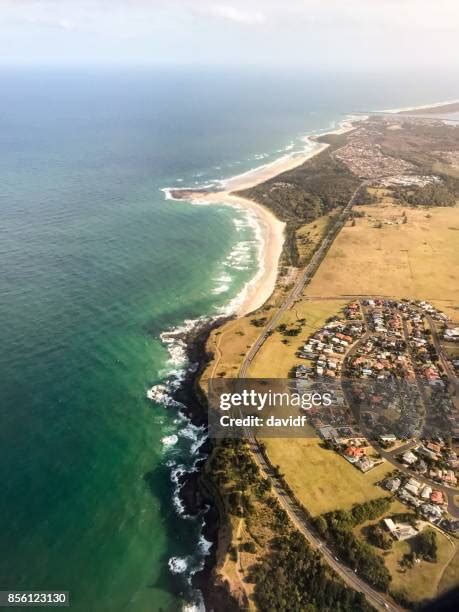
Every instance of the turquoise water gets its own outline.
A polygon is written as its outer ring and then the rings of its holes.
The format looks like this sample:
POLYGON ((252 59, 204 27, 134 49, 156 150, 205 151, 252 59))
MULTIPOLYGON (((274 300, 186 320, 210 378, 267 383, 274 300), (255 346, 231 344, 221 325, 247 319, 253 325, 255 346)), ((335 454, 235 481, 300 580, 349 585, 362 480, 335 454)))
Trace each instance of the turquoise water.
POLYGON ((199 542, 202 518, 182 518, 176 509, 171 470, 192 464, 190 450, 200 435, 180 420, 175 409, 148 400, 147 390, 181 367, 179 353, 172 358, 160 335, 196 317, 220 313, 257 271, 257 246, 253 229, 243 212, 222 206, 196 206, 164 200, 163 187, 199 184, 228 177, 302 146, 303 134, 329 127, 346 112, 360 108, 398 106, 458 96, 445 78, 434 87, 400 80, 377 89, 368 79, 343 80, 266 75, 162 73, 82 73, 10 72, 1 74, 0 123, 0 238, 1 404, 2 494, 0 502, 2 521, 0 575, 2 588, 70 590, 75 611, 176 610, 193 596, 186 580, 202 559, 199 542))

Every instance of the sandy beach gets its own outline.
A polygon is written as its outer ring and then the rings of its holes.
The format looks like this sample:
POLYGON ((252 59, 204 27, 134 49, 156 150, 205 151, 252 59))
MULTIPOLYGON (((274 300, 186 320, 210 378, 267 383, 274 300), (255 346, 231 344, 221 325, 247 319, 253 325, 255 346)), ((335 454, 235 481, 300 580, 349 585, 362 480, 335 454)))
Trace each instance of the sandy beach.
POLYGON ((442 107, 446 107, 450 105, 457 104, 459 103, 458 99, 451 100, 423 105, 416 106, 386 109, 383 109, 375 112, 396 114, 399 113, 406 113, 418 111, 432 111, 441 110, 442 107))
MULTIPOLYGON (((259 225, 261 238, 260 251, 260 266, 256 275, 248 284, 241 295, 236 308, 236 315, 242 316, 256 310, 262 306, 271 295, 275 287, 278 274, 278 267, 284 241, 284 234, 285 224, 275 217, 271 211, 254 201, 237 196, 234 192, 252 187, 298 166, 327 148, 328 144, 315 142, 308 137, 304 137, 306 142, 310 142, 314 145, 312 149, 306 152, 282 157, 270 163, 233 177, 224 182, 224 190, 208 193, 198 192, 194 195, 187 192, 186 200, 204 203, 212 203, 225 204, 250 210, 255 216, 259 225)), ((348 121, 343 121, 337 129, 328 131, 327 134, 341 134, 353 129, 353 125, 348 121)), ((360 116, 357 120, 361 121, 366 118, 360 116)))
POLYGON ((279 260, 283 249, 285 223, 281 222, 271 211, 252 200, 235 195, 234 191, 246 189, 296 167, 302 164, 308 159, 327 148, 328 144, 318 143, 315 147, 307 153, 283 157, 269 164, 264 165, 229 179, 225 183, 225 189, 214 193, 197 193, 196 196, 187 195, 187 200, 198 202, 225 204, 239 208, 250 210, 255 216, 260 229, 260 235, 261 239, 259 257, 259 270, 244 289, 236 308, 236 315, 242 316, 256 310, 263 305, 273 292, 277 280, 279 260))

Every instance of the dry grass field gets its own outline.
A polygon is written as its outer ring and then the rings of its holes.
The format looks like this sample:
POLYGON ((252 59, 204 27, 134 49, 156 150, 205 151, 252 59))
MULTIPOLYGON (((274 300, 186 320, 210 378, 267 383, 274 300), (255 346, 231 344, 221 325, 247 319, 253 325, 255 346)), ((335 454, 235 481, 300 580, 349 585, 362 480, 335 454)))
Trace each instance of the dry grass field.
POLYGON ((303 264, 309 260, 313 253, 317 245, 322 239, 335 215, 330 214, 319 217, 314 221, 301 227, 296 233, 296 240, 300 262, 303 264))
POLYGON ((400 569, 400 561, 404 555, 411 551, 410 540, 395 542, 391 550, 387 553, 382 553, 384 558, 386 566, 392 575, 391 590, 405 592, 411 600, 416 602, 436 597, 439 590, 439 584, 443 572, 449 563, 454 550, 453 546, 445 535, 436 529, 437 541, 437 563, 432 563, 424 560, 410 569, 404 570, 400 569))
POLYGON ((450 562, 445 569, 443 573, 439 582, 439 593, 446 592, 455 587, 459 586, 459 548, 456 541, 456 551, 454 556, 450 562))
POLYGON ((269 458, 273 465, 279 465, 281 471, 297 497, 313 516, 337 509, 350 509, 354 504, 384 496, 386 492, 374 484, 380 480, 393 469, 386 462, 365 474, 362 473, 334 451, 322 448, 321 443, 317 438, 305 439, 300 438, 290 439, 272 439, 264 439, 269 458))
MULTIPOLYGON (((286 336, 276 329, 260 350, 249 371, 251 377, 283 378, 289 376, 293 367, 303 361, 295 356, 298 349, 330 316, 339 314, 351 295, 387 295, 431 300, 454 319, 458 320, 459 280, 459 208, 406 209, 396 206, 382 192, 380 205, 358 207, 366 215, 348 223, 338 236, 301 300, 285 314, 280 322, 290 329, 299 329, 298 336, 286 336), (407 223, 402 222, 405 212, 407 223)), ((273 465, 278 465, 295 494, 313 516, 335 509, 349 509, 355 504, 386 495, 376 484, 393 469, 387 462, 364 475, 333 451, 324 449, 318 439, 279 439, 265 439, 267 453, 273 465)), ((215 355, 201 381, 213 376, 236 377, 243 358, 273 313, 276 306, 289 289, 280 286, 264 308, 243 318, 231 321, 211 334, 207 348, 215 355), (262 319, 259 327, 252 322, 262 319)), ((447 537, 438 533, 439 561, 435 564, 424 562, 402 573, 399 564, 401 558, 409 549, 409 542, 397 542, 389 553, 381 553, 393 577, 392 590, 405 590, 416 602, 456 585, 459 560, 457 555, 451 560, 453 551, 447 537)), ((326 227, 328 218, 324 217, 298 231, 300 258, 309 258, 312 243, 318 242, 326 227)), ((226 569, 236 583, 239 578, 237 569, 229 562, 226 569)), ((248 553, 239 555, 239 564, 246 565, 251 560, 248 553)), ((244 530, 238 536, 248 537, 244 530)))
MULTIPOLYGON (((415 602, 434 597, 440 592, 447 590, 458 584, 459 578, 457 573, 459 558, 458 553, 454 554, 457 547, 455 539, 451 540, 437 529, 438 562, 434 563, 422 561, 410 569, 403 570, 400 564, 403 555, 411 551, 410 540, 399 542, 395 541, 388 552, 372 546, 373 550, 383 558, 386 566, 392 575, 391 591, 403 591, 415 602)), ((384 518, 391 517, 395 514, 408 513, 415 514, 397 500, 391 504, 391 510, 377 520, 367 521, 354 529, 355 534, 366 541, 365 532, 369 525, 377 524, 384 518)))
POLYGON ((458 317, 455 308, 459 302, 459 208, 403 208, 392 204, 388 199, 384 199, 379 206, 362 206, 357 209, 365 213, 365 217, 356 219, 356 225, 348 223, 338 236, 305 293, 309 296, 338 296, 352 294, 391 295, 431 300, 445 310, 451 317, 458 317), (398 223, 405 212, 407 223, 398 223))

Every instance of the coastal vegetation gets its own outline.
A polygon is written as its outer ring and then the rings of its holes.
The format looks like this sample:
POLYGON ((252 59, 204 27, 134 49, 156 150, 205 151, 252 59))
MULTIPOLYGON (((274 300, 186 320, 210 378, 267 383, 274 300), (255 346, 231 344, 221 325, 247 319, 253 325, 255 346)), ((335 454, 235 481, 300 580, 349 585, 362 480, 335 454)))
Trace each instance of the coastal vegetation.
POLYGON ((454 206, 459 196, 459 188, 455 186, 450 186, 454 180, 446 176, 445 182, 440 184, 436 183, 419 186, 412 186, 409 188, 393 188, 392 193, 394 198, 399 204, 407 206, 422 206, 426 207, 439 206, 454 206))
MULTIPOLYGON (((403 159, 424 173, 439 163, 447 169, 439 175, 441 181, 401 188, 366 184, 359 193, 353 212, 303 294, 280 318, 250 365, 249 377, 291 377, 294 366, 298 364, 298 346, 331 317, 337 316, 352 295, 392 295, 431 300, 449 315, 453 313, 459 297, 456 271, 459 263, 456 242, 457 214, 454 170, 444 161, 441 146, 433 156, 407 141, 402 148, 403 159)), ((380 483, 391 469, 386 461, 364 474, 311 434, 310 439, 265 439, 261 449, 286 493, 300 504, 322 538, 336 549, 340 558, 376 589, 392 594, 401 604, 411 606, 435 596, 438 590, 457 584, 455 547, 448 536, 428 528, 407 541, 396 541, 386 529, 382 519, 397 516, 400 521, 416 525, 417 516, 393 498, 381 497, 380 483)), ((368 604, 344 587, 292 525, 272 493, 270 484, 252 464, 249 444, 230 441, 216 444, 209 464, 227 522, 219 548, 222 556, 219 568, 230 589, 250 607, 266 610, 338 608, 338 599, 355 609, 368 609, 368 604), (322 588, 319 592, 301 568, 315 575, 322 588)), ((288 266, 305 266, 336 217, 335 208, 345 205, 361 181, 332 154, 346 142, 345 136, 329 136, 330 147, 305 164, 238 194, 267 206, 286 223, 288 231, 281 276, 271 300, 251 315, 233 320, 212 334, 207 345, 213 356, 204 376, 237 376, 241 362, 291 286, 281 279, 294 279, 288 266), (337 185, 325 187, 322 182, 332 183, 337 178, 337 185)), ((406 137, 405 129, 394 129, 383 142, 385 156, 395 155, 399 141, 406 137)), ((433 144, 428 130, 409 134, 433 144)))
POLYGON ((352 530, 357 525, 367 520, 371 520, 379 517, 390 509, 391 498, 378 498, 353 506, 350 511, 339 510, 330 512, 315 519, 314 524, 317 530, 328 542, 332 542, 341 557, 356 570, 371 584, 376 588, 383 591, 387 591, 391 580, 391 576, 380 556, 374 553, 371 547, 363 541, 355 536, 352 530))
POLYGON ((357 612, 366 612, 373 609, 366 601, 363 595, 348 588, 340 582, 333 579, 322 560, 320 554, 311 549, 302 535, 292 532, 287 535, 276 539, 272 552, 252 569, 248 578, 255 583, 255 600, 259 609, 263 611, 280 610, 327 610, 357 612))
POLYGON ((237 192, 237 195, 254 200, 270 209, 280 220, 286 223, 286 232, 284 248, 284 261, 289 265, 297 266, 300 262, 300 254, 297 242, 297 232, 302 226, 311 222, 328 213, 338 207, 344 207, 348 202, 360 181, 343 163, 335 159, 332 154, 335 149, 344 144, 346 136, 332 137, 330 147, 308 160, 303 164, 251 188, 237 192))
POLYGON ((324 562, 320 554, 312 549, 303 536, 290 525, 289 518, 272 493, 270 482, 262 476, 251 455, 249 445, 241 440, 222 440, 214 446, 205 470, 207 485, 217 491, 221 517, 226 517, 225 525, 220 525, 216 571, 228 593, 227 605, 229 610, 233 604, 236 608, 255 608, 262 611, 277 610, 316 610, 331 609, 346 612, 356 611, 368 612, 373 609, 366 601, 363 595, 347 587, 324 562))

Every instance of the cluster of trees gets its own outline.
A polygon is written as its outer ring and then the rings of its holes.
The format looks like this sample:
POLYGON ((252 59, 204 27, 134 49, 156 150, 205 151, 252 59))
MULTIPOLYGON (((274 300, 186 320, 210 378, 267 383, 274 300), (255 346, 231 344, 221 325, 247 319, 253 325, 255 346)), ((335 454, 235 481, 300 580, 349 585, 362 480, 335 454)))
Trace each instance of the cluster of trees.
POLYGON ((327 513, 314 519, 314 524, 319 534, 334 545, 343 559, 354 568, 372 585, 382 591, 388 590, 391 577, 381 557, 375 553, 369 545, 356 537, 352 530, 357 525, 366 521, 378 518, 389 510, 391 502, 391 498, 379 498, 355 506, 349 511, 340 510, 327 513))
POLYGON ((367 538, 370 543, 374 546, 380 548, 384 550, 389 550, 392 546, 393 540, 390 534, 380 525, 380 524, 369 526, 367 538))
MULTIPOLYGON (((354 199, 354 205, 368 205, 372 204, 377 203, 378 199, 375 194, 369 192, 368 188, 364 185, 356 192, 354 199)), ((360 216, 364 216, 364 213, 357 211, 353 211, 353 216, 355 217, 360 216)))
POLYGON ((277 328, 278 332, 285 336, 298 336, 301 331, 301 327, 289 327, 285 324, 280 324, 277 328))
POLYGON ((299 227, 312 221, 335 208, 345 206, 348 202, 359 183, 359 179, 341 162, 335 159, 329 153, 340 144, 342 139, 331 145, 326 151, 315 156, 300 166, 266 181, 249 189, 238 192, 239 195, 253 199, 271 209, 278 218, 286 223, 286 236, 284 250, 285 261, 290 265, 298 265, 299 257, 296 240, 296 232, 299 227))
POLYGON ((255 583, 255 597, 258 608, 263 611, 313 612, 317 610, 332 610, 336 612, 369 612, 373 609, 366 601, 362 593, 357 592, 337 581, 332 573, 323 562, 319 553, 312 550, 302 535, 296 532, 277 539, 272 553, 260 563, 253 567, 249 579, 255 583))
POLYGON ((225 439, 215 446, 209 459, 207 468, 209 476, 217 487, 222 498, 225 502, 229 512, 238 516, 250 514, 252 510, 252 494, 261 495, 271 487, 260 475, 258 467, 252 458, 246 443, 240 440, 225 439))
POLYGON ((262 327, 266 324, 267 320, 267 317, 262 317, 258 318, 254 318, 250 320, 250 322, 253 326, 258 327, 262 327))
POLYGON ((412 206, 455 206, 456 199, 459 194, 454 193, 445 183, 431 183, 424 186, 397 187, 393 190, 394 196, 400 203, 412 206))
POLYGON ((437 561, 437 537, 435 531, 432 529, 426 529, 418 535, 415 540, 415 545, 418 556, 426 561, 435 562, 437 561))

